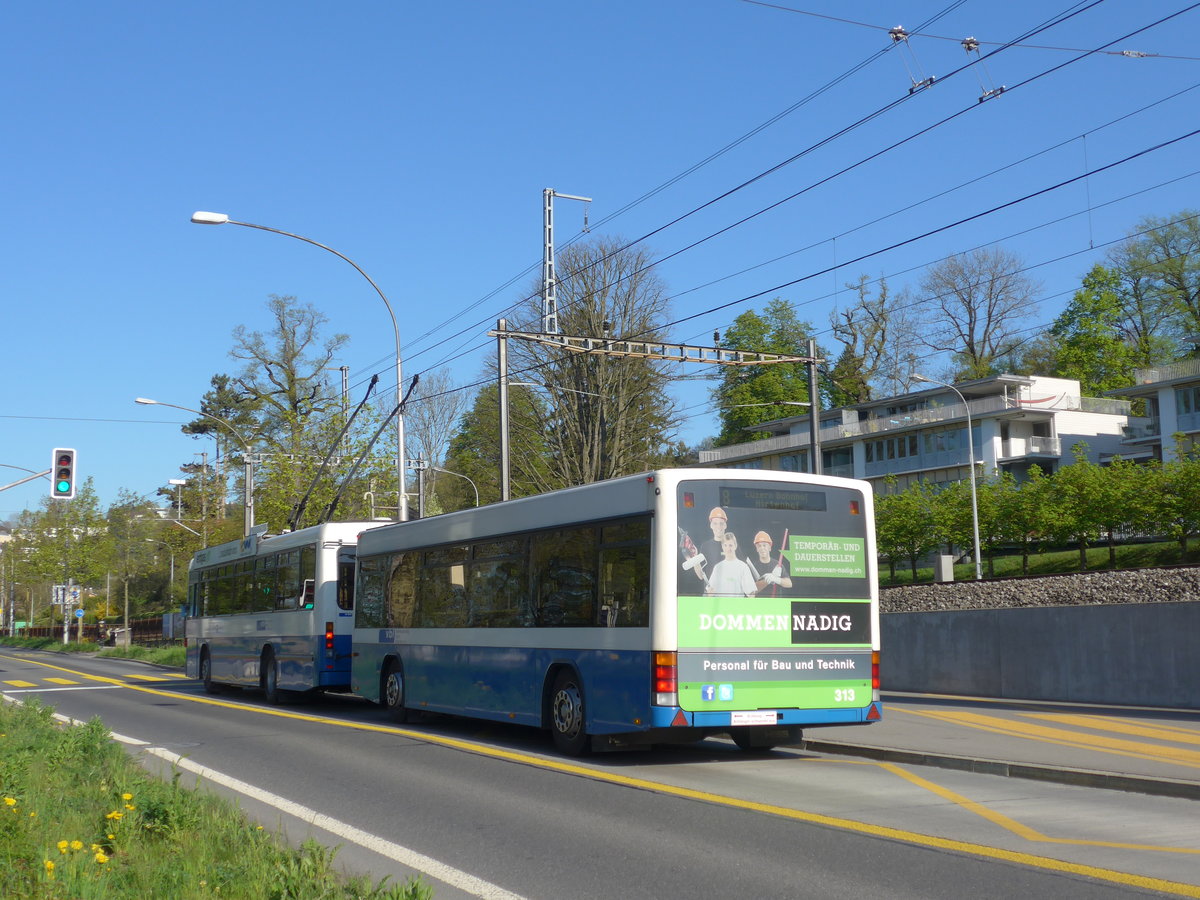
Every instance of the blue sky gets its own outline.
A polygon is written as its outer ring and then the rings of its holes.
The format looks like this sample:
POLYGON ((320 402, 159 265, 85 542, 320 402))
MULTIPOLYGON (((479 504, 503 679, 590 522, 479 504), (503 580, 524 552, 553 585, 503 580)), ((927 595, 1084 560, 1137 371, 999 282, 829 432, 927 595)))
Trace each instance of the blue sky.
MULTIPOLYGON (((237 368, 228 356, 233 328, 266 329, 268 294, 291 294, 321 310, 351 341, 339 365, 349 366, 355 398, 374 371, 387 392, 395 341, 385 308, 365 280, 335 256, 301 242, 251 229, 190 225, 193 210, 210 210, 313 238, 353 258, 382 288, 398 311, 406 375, 448 366, 459 383, 475 382, 495 347, 485 333, 528 288, 540 265, 542 189, 589 196, 594 233, 647 239, 673 300, 673 341, 706 344, 738 314, 782 295, 833 345, 827 320, 859 275, 886 276, 893 291, 919 283, 922 268, 948 254, 995 242, 1022 257, 1042 287, 1036 318, 1046 325, 1061 311, 1082 274, 1141 218, 1198 206, 1199 138, 1178 139, 1198 126, 1200 11, 1189 11, 1125 40, 1116 39, 1188 7, 1188 3, 923 3, 807 2, 770 5, 732 0, 611 0, 587 2, 154 3, 113 0, 107 3, 6 4, 0 14, 6 45, 0 64, 5 89, 1 290, 5 376, 0 389, 0 464, 42 470, 55 446, 74 446, 106 506, 122 487, 148 496, 213 443, 180 434, 184 413, 133 404, 136 395, 196 407, 213 374, 237 368), (985 55, 1069 9, 1079 14, 969 68, 960 39, 974 35, 985 55), (1111 164, 1107 170, 954 228, 950 224, 1111 164), (683 253, 676 252, 796 193, 796 197, 683 253), (894 47, 886 29, 900 25, 915 35, 894 47), (935 74, 934 86, 909 95, 912 78, 935 74), (800 154, 798 159, 720 200, 713 200, 800 154), (1079 54, 1114 42, 1108 49, 1158 55, 1079 54), (893 103, 894 107, 834 140, 837 133, 893 103), (1009 90, 980 104, 980 91, 1003 85, 1009 90)), ((693 442, 718 431, 704 381, 678 382, 684 439, 693 442)), ((0 520, 39 504, 43 482, 0 492, 0 520)), ((581 204, 558 201, 555 228, 561 244, 582 224, 581 204)), ((23 476, 19 468, 0 468, 0 485, 23 476)))

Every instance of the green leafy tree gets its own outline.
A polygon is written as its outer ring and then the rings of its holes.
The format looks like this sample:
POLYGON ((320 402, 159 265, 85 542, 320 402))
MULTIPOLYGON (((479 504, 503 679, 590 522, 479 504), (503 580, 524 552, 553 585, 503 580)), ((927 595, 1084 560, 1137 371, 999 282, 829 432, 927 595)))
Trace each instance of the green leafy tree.
MULTIPOLYGON (((445 468, 463 477, 437 476, 437 494, 446 512, 475 505, 475 490, 478 490, 480 505, 500 500, 500 430, 497 386, 490 385, 477 392, 473 405, 463 417, 449 445, 445 468)), ((550 478, 547 468, 550 451, 540 424, 548 414, 541 408, 545 401, 536 391, 525 385, 509 386, 510 496, 516 498, 539 493, 542 485, 550 478)))
POLYGON ((1020 482, 1010 473, 1004 473, 991 485, 997 526, 995 537, 996 541, 1010 543, 1020 547, 1023 574, 1028 574, 1031 551, 1045 539, 1051 528, 1053 520, 1050 501, 1051 479, 1037 464, 1031 466, 1025 480, 1020 482))
POLYGON ((1051 327, 1050 333, 1056 341, 1053 375, 1079 380, 1084 395, 1094 396, 1130 384, 1134 359, 1133 352, 1123 338, 1120 325, 1123 314, 1118 273, 1097 264, 1083 279, 1083 285, 1051 327))
POLYGON ((1182 557, 1186 558, 1190 540, 1200 534, 1200 447, 1179 433, 1175 437, 1176 457, 1152 471, 1144 492, 1147 499, 1154 507, 1152 520, 1166 527, 1166 532, 1179 542, 1182 557))
POLYGON ((1187 209, 1166 218, 1146 217, 1137 224, 1137 231, 1142 233, 1132 246, 1132 260, 1142 267, 1152 286, 1152 290, 1161 300, 1169 311, 1178 334, 1200 334, 1200 210, 1187 209))
MULTIPOLYGON (((877 495, 875 501, 877 546, 881 555, 888 560, 894 578, 896 561, 905 559, 909 560, 913 581, 917 581, 917 561, 940 545, 941 537, 937 523, 936 492, 926 482, 917 482, 902 492, 877 495)), ((889 484, 894 485, 894 480, 889 480, 889 484)))
MULTIPOLYGON (((716 448, 769 436, 766 432, 748 432, 754 425, 793 414, 797 411, 786 404, 810 402, 808 366, 800 362, 720 367, 717 387, 712 390, 713 401, 718 408, 721 429, 714 442, 716 448)), ((806 355, 808 341, 812 335, 812 326, 798 318, 793 304, 781 298, 776 298, 769 302, 761 314, 752 310, 742 313, 723 334, 720 346, 727 349, 797 356, 806 355)), ((818 348, 818 357, 825 353, 818 348)))

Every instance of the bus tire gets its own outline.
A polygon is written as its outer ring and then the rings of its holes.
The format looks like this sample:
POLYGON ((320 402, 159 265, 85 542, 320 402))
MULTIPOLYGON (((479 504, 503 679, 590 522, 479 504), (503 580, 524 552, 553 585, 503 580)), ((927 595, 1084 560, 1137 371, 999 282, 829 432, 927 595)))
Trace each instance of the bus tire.
POLYGON ((550 723, 553 740, 556 747, 564 755, 577 756, 586 754, 590 748, 590 736, 586 733, 585 698, 582 680, 574 670, 565 667, 556 676, 550 698, 550 723))
POLYGON ((279 668, 273 652, 269 647, 263 653, 260 665, 260 683, 266 701, 270 704, 277 705, 282 702, 282 693, 278 686, 279 668))
POLYGON ((380 703, 385 709, 388 715, 395 723, 406 723, 409 719, 409 714, 405 704, 405 689, 403 667, 399 661, 393 659, 387 664, 382 680, 380 690, 380 703))
POLYGON ((213 695, 222 693, 223 687, 212 680, 212 670, 211 657, 207 646, 201 649, 199 668, 199 677, 202 682, 206 694, 213 695))

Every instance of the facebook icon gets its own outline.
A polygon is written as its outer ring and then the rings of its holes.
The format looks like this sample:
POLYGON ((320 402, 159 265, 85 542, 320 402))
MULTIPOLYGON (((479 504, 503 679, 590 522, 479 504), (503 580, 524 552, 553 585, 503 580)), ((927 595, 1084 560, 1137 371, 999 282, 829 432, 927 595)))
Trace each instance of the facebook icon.
POLYGON ((701 690, 701 699, 704 701, 712 701, 715 696, 715 685, 702 685, 701 690))

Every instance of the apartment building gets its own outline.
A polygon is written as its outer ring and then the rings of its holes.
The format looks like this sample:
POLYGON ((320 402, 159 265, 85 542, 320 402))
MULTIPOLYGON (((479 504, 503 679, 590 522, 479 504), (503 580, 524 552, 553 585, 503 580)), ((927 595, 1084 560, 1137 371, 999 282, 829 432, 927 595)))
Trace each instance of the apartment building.
MULTIPOLYGON (((821 412, 818 443, 824 474, 861 478, 876 483, 880 491, 886 478, 894 475, 898 491, 916 481, 947 482, 967 479, 972 449, 979 473, 1011 472, 1020 480, 1035 463, 1047 474, 1074 460, 1073 447, 1085 442, 1089 459, 1098 463, 1121 451, 1129 419, 1129 400, 1082 397, 1078 380, 1004 374, 954 385, 958 392, 940 385, 902 395, 821 412), (974 446, 968 448, 968 431, 974 446)), ((754 430, 770 432, 771 437, 700 452, 700 465, 808 472, 812 449, 810 416, 806 414, 759 424, 754 430)))
POLYGON ((1177 457, 1175 435, 1182 434, 1187 442, 1200 442, 1200 359, 1190 359, 1158 367, 1135 370, 1135 386, 1107 392, 1111 396, 1127 398, 1132 401, 1143 401, 1140 416, 1130 418, 1123 430, 1120 453, 1126 458, 1171 461, 1177 457))

